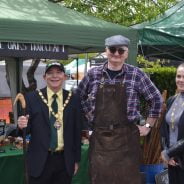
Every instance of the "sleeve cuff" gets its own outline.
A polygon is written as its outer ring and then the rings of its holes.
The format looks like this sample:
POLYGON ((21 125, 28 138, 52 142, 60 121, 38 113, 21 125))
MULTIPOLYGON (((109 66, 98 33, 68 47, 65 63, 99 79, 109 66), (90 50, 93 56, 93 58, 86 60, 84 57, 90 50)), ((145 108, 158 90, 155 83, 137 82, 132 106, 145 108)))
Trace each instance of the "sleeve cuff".
POLYGON ((170 157, 168 155, 167 150, 165 150, 162 152, 166 160, 169 161, 170 159, 170 157))

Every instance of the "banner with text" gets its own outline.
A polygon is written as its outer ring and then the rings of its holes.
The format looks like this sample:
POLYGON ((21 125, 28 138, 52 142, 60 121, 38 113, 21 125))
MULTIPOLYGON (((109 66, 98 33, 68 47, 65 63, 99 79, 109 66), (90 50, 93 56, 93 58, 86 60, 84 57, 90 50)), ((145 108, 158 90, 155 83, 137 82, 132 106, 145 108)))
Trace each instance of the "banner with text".
POLYGON ((67 47, 63 45, 47 44, 29 43, 10 42, 0 42, 0 57, 20 57, 33 59, 37 58, 48 59, 68 59, 67 47))

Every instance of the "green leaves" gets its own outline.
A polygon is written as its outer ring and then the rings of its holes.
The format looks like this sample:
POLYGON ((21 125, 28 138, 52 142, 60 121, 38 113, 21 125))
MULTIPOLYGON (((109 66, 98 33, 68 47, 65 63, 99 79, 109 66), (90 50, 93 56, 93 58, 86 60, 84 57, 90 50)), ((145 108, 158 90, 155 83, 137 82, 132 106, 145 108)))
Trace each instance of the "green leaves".
POLYGON ((157 87, 160 91, 161 93, 165 90, 167 90, 168 97, 174 95, 176 90, 175 78, 176 74, 176 68, 174 67, 160 67, 156 68, 144 68, 144 71, 150 75, 150 78, 152 81, 157 87))
POLYGON ((166 0, 168 1, 162 0, 128 0, 124 1, 120 0, 49 0, 55 2, 59 2, 63 5, 67 7, 88 15, 92 15, 107 21, 120 24, 126 26, 128 26, 140 23, 151 19, 155 17, 160 14, 164 13, 165 11, 166 10, 176 4, 179 0, 166 0))

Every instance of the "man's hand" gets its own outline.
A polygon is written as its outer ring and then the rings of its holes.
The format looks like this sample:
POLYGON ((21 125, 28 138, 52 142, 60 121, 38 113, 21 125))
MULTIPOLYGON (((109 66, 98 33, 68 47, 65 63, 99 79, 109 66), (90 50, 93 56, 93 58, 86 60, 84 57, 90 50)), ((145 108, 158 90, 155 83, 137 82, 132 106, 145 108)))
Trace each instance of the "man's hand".
POLYGON ((138 128, 140 133, 140 136, 147 136, 149 133, 151 129, 152 128, 147 128, 144 124, 144 126, 137 125, 138 128))
POLYGON ((22 129, 27 127, 29 115, 25 115, 27 116, 20 116, 18 119, 18 126, 21 130, 22 129))
POLYGON ((139 128, 140 136, 147 136, 149 133, 151 129, 151 127, 153 127, 155 123, 157 120, 157 118, 147 117, 145 124, 145 125, 142 126, 138 125, 136 126, 139 128), (150 126, 150 127, 146 127, 146 124, 149 124, 150 126))

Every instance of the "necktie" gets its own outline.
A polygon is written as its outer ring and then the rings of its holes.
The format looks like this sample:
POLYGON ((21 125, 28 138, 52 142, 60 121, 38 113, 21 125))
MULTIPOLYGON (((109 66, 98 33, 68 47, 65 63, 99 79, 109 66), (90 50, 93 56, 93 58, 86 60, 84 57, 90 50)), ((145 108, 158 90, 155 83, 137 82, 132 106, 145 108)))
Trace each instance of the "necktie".
MULTIPOLYGON (((50 118, 51 132, 51 136, 50 147, 51 151, 55 151, 55 150, 57 146, 57 130, 54 126, 54 124, 56 120, 56 119, 52 113, 51 112, 50 118)), ((57 94, 55 94, 52 96, 53 100, 51 106, 53 112, 56 113, 58 112, 58 106, 56 98, 57 100, 57 94)))

